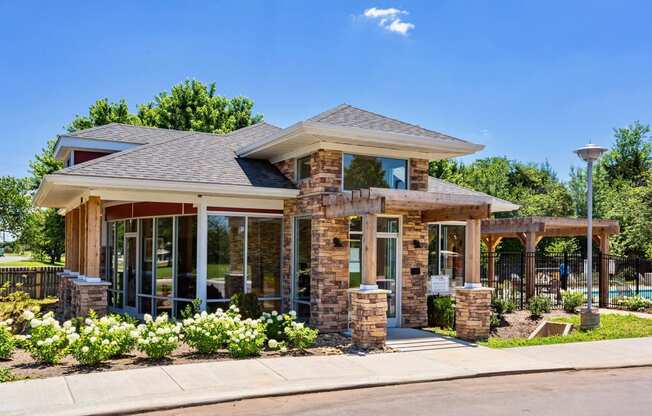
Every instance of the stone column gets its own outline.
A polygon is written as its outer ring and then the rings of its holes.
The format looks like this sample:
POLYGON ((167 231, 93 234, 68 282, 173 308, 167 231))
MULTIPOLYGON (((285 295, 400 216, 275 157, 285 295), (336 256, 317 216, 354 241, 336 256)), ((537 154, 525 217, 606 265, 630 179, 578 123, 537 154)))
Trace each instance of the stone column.
MULTIPOLYGON (((87 316, 90 310, 95 311, 99 316, 103 316, 107 314, 108 298, 108 289, 111 284, 105 281, 97 282, 87 282, 80 279, 69 279, 71 294, 70 298, 71 308, 65 308, 73 314, 69 317, 82 316, 87 316)), ((64 320, 70 318, 64 316, 64 320)))
POLYGON ((458 338, 473 342, 488 338, 490 331, 491 301, 493 288, 457 288, 456 292, 455 327, 458 338))
POLYGON ((381 348, 385 346, 387 331, 387 295, 388 291, 379 289, 373 290, 368 290, 350 289, 352 313, 351 322, 352 341, 355 346, 366 349, 373 348, 381 348))

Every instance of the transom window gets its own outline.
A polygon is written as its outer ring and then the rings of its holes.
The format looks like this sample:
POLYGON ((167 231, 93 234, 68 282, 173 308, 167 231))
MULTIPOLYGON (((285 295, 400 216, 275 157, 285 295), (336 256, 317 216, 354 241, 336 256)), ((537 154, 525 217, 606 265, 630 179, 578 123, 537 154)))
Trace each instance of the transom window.
POLYGON ((366 189, 371 187, 397 189, 407 189, 407 160, 371 156, 343 154, 343 178, 344 190, 366 189))

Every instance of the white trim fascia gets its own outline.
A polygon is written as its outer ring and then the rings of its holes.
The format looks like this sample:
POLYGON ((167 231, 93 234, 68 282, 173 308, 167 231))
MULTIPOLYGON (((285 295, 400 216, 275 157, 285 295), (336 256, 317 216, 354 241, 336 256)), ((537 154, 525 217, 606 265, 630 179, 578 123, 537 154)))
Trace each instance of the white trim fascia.
MULTIPOLYGON (((168 181, 133 179, 125 178, 100 177, 60 174, 51 174, 44 177, 42 187, 44 182, 46 187, 56 185, 70 186, 92 188, 152 191, 191 193, 204 195, 241 196, 248 196, 254 198, 275 198, 282 199, 295 198, 300 192, 296 189, 273 188, 238 185, 214 184, 168 181)), ((38 189, 37 196, 42 190, 38 189)))
POLYGON ((117 152, 144 145, 145 144, 131 143, 118 141, 99 139, 81 138, 68 135, 59 135, 54 151, 54 156, 59 159, 65 156, 66 151, 73 149, 84 150, 117 152))
POLYGON ((300 122, 262 141, 245 146, 237 150, 239 156, 247 157, 281 143, 299 135, 322 136, 330 138, 330 140, 339 139, 350 142, 359 142, 356 144, 364 146, 381 147, 386 144, 390 149, 398 150, 415 151, 423 153, 439 153, 446 152, 457 155, 463 155, 473 153, 482 150, 486 146, 467 142, 445 141, 430 137, 417 136, 403 133, 388 132, 352 127, 328 125, 324 123, 314 122, 300 122))

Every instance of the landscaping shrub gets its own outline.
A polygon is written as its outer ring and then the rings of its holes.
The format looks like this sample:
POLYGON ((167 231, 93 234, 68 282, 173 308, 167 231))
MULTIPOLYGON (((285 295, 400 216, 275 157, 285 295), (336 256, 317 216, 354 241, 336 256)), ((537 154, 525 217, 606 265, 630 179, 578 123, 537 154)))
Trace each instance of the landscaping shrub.
POLYGON ((449 296, 440 296, 430 295, 427 299, 427 306, 428 326, 434 327, 449 328, 454 327, 455 309, 455 305, 453 297, 449 296))
POLYGON ((265 344, 266 338, 264 324, 257 320, 248 319, 242 320, 236 317, 235 320, 236 324, 234 329, 228 331, 229 340, 228 341, 228 349, 232 357, 237 358, 241 358, 259 355, 265 344))
POLYGON ((94 365, 100 362, 129 352, 135 345, 137 333, 133 324, 126 322, 122 322, 120 316, 106 316, 98 319, 92 310, 89 317, 85 319, 83 326, 77 329, 72 321, 66 321, 63 325, 69 344, 69 349, 74 358, 82 365, 94 365))
POLYGON ((264 312, 260 319, 264 324, 266 337, 270 340, 283 341, 287 340, 287 337, 285 333, 285 328, 289 326, 296 318, 296 312, 291 311, 287 314, 280 314, 273 310, 271 313, 264 312))
POLYGON ((219 309, 216 313, 209 314, 204 311, 189 318, 183 320, 183 333, 185 342, 192 348, 202 354, 214 353, 221 349, 226 347, 229 340, 228 332, 234 329, 236 324, 233 318, 219 309))
POLYGON ((577 309, 587 301, 587 297, 584 293, 575 291, 562 291, 562 306, 564 311, 568 313, 576 313, 577 309))
POLYGON ((9 359, 14 351, 16 345, 15 340, 11 331, 12 320, 8 320, 6 321, 0 321, 0 359, 9 359))
POLYGON ((503 316, 496 313, 492 311, 491 313, 490 320, 490 328, 497 328, 501 326, 503 321, 503 316))
POLYGON ((202 302, 201 299, 194 299, 191 303, 186 305, 180 312, 182 319, 189 319, 193 318, 197 314, 201 314, 201 306, 202 302))
POLYGON ((160 359, 169 356, 177 347, 180 340, 181 324, 174 323, 168 320, 167 314, 163 314, 154 319, 148 313, 144 317, 145 323, 138 326, 135 334, 138 338, 137 343, 137 348, 151 359, 160 359))
POLYGON ((528 301, 528 305, 527 307, 530 313, 531 318, 536 319, 540 318, 544 313, 549 313, 551 309, 552 304, 551 299, 544 295, 538 295, 533 297, 528 301))
POLYGON ((513 300, 509 299, 493 298, 491 306, 495 313, 501 317, 505 314, 513 313, 516 308, 516 304, 513 300))
MULTIPOLYGON (((34 313, 38 313, 42 306, 53 304, 57 302, 57 298, 48 298, 40 300, 31 298, 30 294, 21 290, 17 290, 12 293, 7 294, 9 290, 9 284, 8 282, 0 286, 0 321, 12 320, 13 333, 20 334, 25 333, 29 328, 29 323, 23 318, 23 313, 26 309, 34 313)), ((21 282, 16 285, 17 288, 23 287, 21 282)))
POLYGON ((242 318, 243 319, 257 319, 261 317, 262 313, 262 309, 257 295, 253 293, 237 293, 230 298, 230 306, 234 306, 237 307, 242 318))
POLYGON ((652 307, 652 300, 644 298, 639 295, 634 296, 627 296, 618 298, 613 301, 619 307, 625 309, 629 311, 643 311, 647 309, 652 307))
POLYGON ((57 363, 67 353, 67 340, 65 331, 54 317, 52 312, 47 313, 40 318, 29 310, 24 313, 24 319, 29 321, 29 333, 21 340, 24 347, 36 361, 50 364, 57 363))
POLYGON ((303 324, 291 321, 284 331, 288 341, 291 346, 301 349, 304 349, 311 346, 315 343, 318 333, 318 329, 312 329, 303 324))

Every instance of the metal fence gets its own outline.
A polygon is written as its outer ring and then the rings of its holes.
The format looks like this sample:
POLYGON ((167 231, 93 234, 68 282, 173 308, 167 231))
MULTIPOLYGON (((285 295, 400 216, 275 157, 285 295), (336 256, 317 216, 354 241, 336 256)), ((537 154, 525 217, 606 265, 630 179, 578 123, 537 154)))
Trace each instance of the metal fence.
POLYGON ((29 293, 32 298, 37 299, 43 299, 50 296, 55 297, 57 296, 59 281, 60 277, 56 274, 63 271, 63 267, 42 267, 38 268, 18 267, 0 267, 0 288, 8 284, 7 290, 1 294, 6 295, 19 290, 29 293))
MULTIPOLYGON (((569 253, 554 255, 514 252, 516 253, 482 253, 481 258, 481 283, 485 286, 495 288, 494 296, 503 299, 510 299, 520 308, 525 308, 529 295, 541 295, 548 296, 556 308, 562 306, 562 290, 577 291, 587 294, 587 281, 586 260, 581 254, 569 253), (528 275, 533 275, 532 281, 528 283, 528 275)), ((602 289, 605 306, 612 307, 618 306, 619 297, 638 295, 652 300, 652 260, 630 257, 623 257, 607 255, 594 255, 592 265, 592 300, 596 305, 600 303, 600 294, 602 289)), ((456 270, 460 277, 464 275, 463 270, 456 270)))

